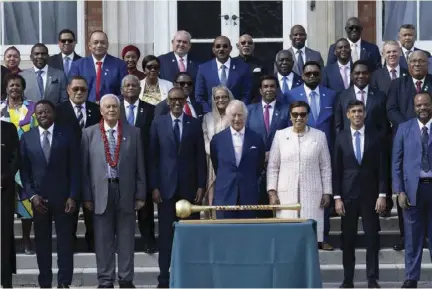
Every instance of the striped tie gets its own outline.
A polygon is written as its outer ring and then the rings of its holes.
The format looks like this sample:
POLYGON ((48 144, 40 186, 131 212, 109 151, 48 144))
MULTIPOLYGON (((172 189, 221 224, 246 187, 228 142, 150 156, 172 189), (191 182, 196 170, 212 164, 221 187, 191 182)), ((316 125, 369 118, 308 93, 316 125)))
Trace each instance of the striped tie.
MULTIPOLYGON (((115 130, 113 129, 111 129, 107 132, 109 132, 109 136, 108 140, 111 158, 111 160, 114 160, 115 158, 116 138, 115 140, 114 134, 115 130)), ((110 167, 110 171, 109 173, 111 178, 117 178, 118 174, 117 173, 117 167, 113 168, 114 167, 110 167)))
POLYGON ((77 117, 80 128, 83 129, 85 125, 84 122, 84 117, 82 112, 82 108, 84 108, 80 105, 76 105, 75 107, 77 111, 77 117))

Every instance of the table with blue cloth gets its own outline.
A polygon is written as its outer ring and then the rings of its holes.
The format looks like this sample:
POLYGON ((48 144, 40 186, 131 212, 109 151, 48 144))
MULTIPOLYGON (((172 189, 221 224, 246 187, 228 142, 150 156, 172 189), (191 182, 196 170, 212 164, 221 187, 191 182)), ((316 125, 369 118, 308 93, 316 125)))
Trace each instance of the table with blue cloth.
POLYGON ((179 222, 175 224, 175 232, 172 252, 170 282, 170 288, 316 288, 322 287, 316 232, 316 222, 312 220, 297 223, 289 222, 259 223, 212 223, 208 220, 194 223, 179 222))

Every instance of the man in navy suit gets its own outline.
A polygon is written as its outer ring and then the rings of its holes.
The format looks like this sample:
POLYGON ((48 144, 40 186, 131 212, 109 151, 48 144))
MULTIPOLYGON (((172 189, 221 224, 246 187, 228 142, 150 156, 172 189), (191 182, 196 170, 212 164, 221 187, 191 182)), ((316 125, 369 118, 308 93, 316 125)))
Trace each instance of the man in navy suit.
POLYGON ((339 93, 348 88, 351 84, 350 75, 352 66, 351 57, 351 50, 349 42, 344 37, 336 41, 334 53, 337 59, 337 62, 328 64, 323 70, 322 81, 322 85, 327 87, 339 93))
POLYGON ((208 112, 211 111, 211 102, 212 88, 221 84, 227 86, 232 92, 235 98, 240 100, 247 104, 251 102, 252 76, 248 65, 242 60, 230 58, 230 55, 232 48, 230 41, 226 36, 219 36, 214 40, 212 49, 213 53, 216 57, 213 59, 200 65, 198 69, 195 91, 195 97, 196 101, 201 102, 204 112, 208 112))
POLYGON ((38 281, 41 288, 51 288, 52 284, 52 221, 54 220, 57 239, 58 265, 59 271, 57 277, 58 288, 68 288, 72 281, 73 269, 73 254, 72 235, 74 220, 74 213, 80 187, 80 155, 78 139, 72 131, 54 123, 55 115, 55 106, 50 101, 42 100, 35 105, 35 115, 39 125, 24 134, 21 139, 21 148, 22 164, 20 172, 24 187, 31 200, 34 214, 34 226, 36 246, 36 251, 39 273, 38 281))
MULTIPOLYGON (((401 47, 400 48, 401 53, 400 58, 400 66, 406 69, 408 69, 408 62, 409 56, 413 51, 422 50, 415 47, 414 48, 416 36, 416 29, 414 25, 410 24, 403 24, 400 28, 398 35, 398 39, 400 43, 401 47)), ((430 53, 426 51, 424 51, 428 57, 432 57, 430 53)))
POLYGON ((68 29, 64 29, 59 32, 58 38, 58 44, 61 52, 48 58, 48 65, 57 69, 64 71, 65 75, 68 76, 69 72, 72 62, 78 60, 82 58, 81 56, 75 53, 76 40, 74 32, 68 29))
POLYGON ((191 48, 191 35, 186 31, 182 30, 176 32, 171 42, 172 46, 172 51, 165 54, 159 56, 160 64, 160 73, 159 77, 174 83, 177 73, 182 72, 187 72, 193 79, 195 81, 197 73, 198 67, 198 63, 190 57, 189 52, 191 48))
MULTIPOLYGON (((367 60, 371 71, 381 68, 381 56, 378 47, 374 44, 373 44, 361 39, 361 34, 363 30, 360 20, 356 17, 352 17, 347 20, 345 27, 346 34, 351 48, 351 58, 352 62, 359 60, 367 60)), ((337 62, 337 59, 334 53, 335 47, 333 43, 329 49, 328 56, 327 65, 337 62)))
MULTIPOLYGON (((173 224, 177 219, 175 212, 175 204, 180 199, 185 199, 192 203, 201 204, 207 181, 207 167, 203 133, 201 124, 198 120, 183 113, 183 108, 186 98, 182 89, 175 87, 170 90, 168 94, 170 113, 156 117, 152 124, 150 134, 150 167, 154 168, 150 172, 150 183, 153 201, 158 204, 159 232, 159 263, 160 273, 158 279, 160 288, 169 288, 169 271, 173 238, 173 224)), ((195 213, 190 218, 199 219, 199 213, 195 213)))
MULTIPOLYGON (((289 109, 288 105, 284 105, 276 100, 276 91, 278 87, 277 79, 272 75, 261 76, 260 93, 262 97, 262 102, 251 104, 247 107, 248 111, 248 115, 246 127, 261 136, 264 142, 266 154, 265 162, 267 163, 270 149, 273 141, 274 136, 277 130, 284 129, 290 125, 289 109)), ((260 182, 260 204, 268 205, 269 203, 266 186, 266 171, 263 170, 260 182)), ((257 213, 261 218, 272 217, 274 212, 270 211, 262 211, 257 213)))
MULTIPOLYGON (((392 176, 394 193, 398 195, 398 201, 403 211, 405 231, 405 281, 401 288, 416 288, 420 276, 423 247, 423 240, 425 236, 425 226, 427 226, 427 230, 429 237, 432 233, 432 196, 432 139, 431 135, 432 111, 432 99, 430 93, 422 92, 415 96, 414 101, 414 108, 417 117, 400 124, 395 137, 393 145, 392 168, 392 176)), ((429 250, 432 251, 432 244, 429 242, 429 250)))
MULTIPOLYGON (((210 145, 210 153, 213 166, 216 175, 214 197, 212 204, 216 206, 221 205, 258 205, 260 200, 259 179, 264 168, 265 158, 265 145, 261 136, 245 126, 248 114, 245 104, 237 100, 232 100, 225 111, 231 122, 231 126, 212 137, 210 145)), ((235 211, 233 212, 223 211, 217 213, 217 218, 253 218, 257 216, 256 212, 252 211, 235 211)))
POLYGON ((277 73, 274 75, 277 79, 279 84, 279 88, 276 93, 277 95, 277 100, 284 104, 289 104, 290 93, 292 89, 302 85, 303 82, 301 76, 293 72, 294 62, 294 57, 292 53, 288 50, 282 50, 277 53, 275 60, 275 65, 277 69, 277 73))
POLYGON ((106 94, 113 94, 120 96, 121 80, 128 74, 126 62, 107 53, 109 44, 107 35, 102 30, 95 30, 90 36, 88 47, 92 55, 83 58, 72 63, 69 73, 69 78, 79 75, 85 78, 89 87, 88 100, 94 102, 99 103, 101 97, 106 94))

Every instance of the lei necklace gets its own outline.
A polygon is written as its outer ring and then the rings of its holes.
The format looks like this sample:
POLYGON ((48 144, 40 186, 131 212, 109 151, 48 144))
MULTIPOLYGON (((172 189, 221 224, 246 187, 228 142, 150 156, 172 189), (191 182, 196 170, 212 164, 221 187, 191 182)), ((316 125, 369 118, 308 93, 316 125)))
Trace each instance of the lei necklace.
POLYGON ((120 145, 122 133, 122 129, 121 122, 119 119, 118 124, 117 141, 115 149, 115 154, 114 159, 112 158, 109 147, 109 143, 107 138, 106 133, 104 126, 104 121, 102 118, 99 124, 99 125, 104 145, 105 155, 107 163, 113 168, 117 166, 119 159, 120 145))

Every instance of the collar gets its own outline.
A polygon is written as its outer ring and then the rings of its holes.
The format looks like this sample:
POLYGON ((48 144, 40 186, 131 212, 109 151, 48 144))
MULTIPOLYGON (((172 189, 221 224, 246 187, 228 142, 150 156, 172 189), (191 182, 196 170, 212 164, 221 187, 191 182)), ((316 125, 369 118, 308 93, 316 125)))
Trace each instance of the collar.
MULTIPOLYGON (((76 108, 77 104, 76 104, 71 100, 69 100, 71 104, 74 109, 76 108)), ((86 103, 85 101, 83 104, 81 104, 82 107, 85 111, 86 107, 86 103)))
POLYGON ((403 56, 406 57, 406 52, 408 51, 412 52, 410 54, 415 51, 414 48, 414 46, 409 50, 405 48, 401 45, 402 53, 403 51, 403 56))
MULTIPOLYGON (((130 108, 128 107, 132 104, 131 103, 130 103, 126 100, 124 100, 125 108, 130 108)), ((133 103, 133 106, 134 104, 136 109, 139 105, 139 98, 133 103)))
MULTIPOLYGON (((97 64, 96 64, 98 61, 93 55, 90 56, 92 57, 95 67, 97 64)), ((105 56, 99 61, 103 63, 102 64, 102 66, 104 62, 107 55, 106 53, 105 56)))
MULTIPOLYGON (((365 132, 365 127, 363 124, 363 127, 359 130, 358 131, 360 132, 360 136, 364 136, 365 132)), ((351 136, 354 137, 354 133, 358 130, 353 129, 355 128, 350 127, 351 132, 351 136)))
POLYGON ((414 79, 416 78, 412 77, 414 85, 414 87, 416 87, 416 83, 419 81, 421 81, 421 83, 422 87, 425 83, 425 80, 426 76, 424 77, 423 78, 419 80, 420 79, 414 79))
POLYGON ((305 56, 306 51, 305 46, 300 49, 298 49, 293 46, 291 47, 294 53, 294 57, 296 57, 297 53, 299 50, 302 51, 303 56, 305 56))
POLYGON ((354 45, 352 44, 356 44, 359 49, 361 46, 361 38, 356 42, 355 43, 350 40, 347 38, 346 38, 350 45, 350 47, 354 45))
POLYGON ((67 55, 63 53, 61 53, 62 57, 63 61, 65 57, 69 57, 69 59, 73 61, 75 54, 73 51, 71 54, 67 55))
POLYGON ((319 85, 314 89, 316 90, 313 90, 307 86, 305 85, 307 84, 303 84, 305 92, 307 97, 309 97, 311 92, 314 91, 316 92, 318 96, 320 95, 319 90, 319 85))
POLYGON ((341 67, 346 68, 347 67, 351 69, 351 65, 349 61, 348 63, 344 65, 342 64, 338 61, 337 62, 337 63, 340 69, 341 67))
POLYGON ((183 119, 184 113, 181 114, 180 117, 176 118, 170 111, 170 115, 173 123, 175 120, 175 119, 179 119, 181 124, 182 122, 183 124, 183 119))
POLYGON ((43 71, 47 76, 48 69, 48 65, 46 65, 41 69, 39 69, 34 66, 34 70, 36 74, 39 70, 43 71))
MULTIPOLYGON (((186 54, 182 57, 181 58, 183 59, 184 63, 187 63, 187 60, 188 54, 186 54)), ((180 59, 180 58, 179 54, 178 56, 175 52, 173 52, 175 57, 177 61, 178 63, 180 59)))
POLYGON ((425 125, 422 123, 417 119, 418 124, 420 128, 421 131, 422 129, 422 128, 426 126, 428 128, 428 132, 430 136, 432 123, 432 117, 425 125))
POLYGON ((230 130, 232 135, 236 135, 236 133, 239 133, 244 136, 245 132, 245 127, 243 127, 240 131, 236 131, 232 126, 230 126, 230 130))
POLYGON ((104 128, 107 133, 110 129, 114 129, 113 130, 117 132, 118 130, 118 123, 117 121, 116 125, 112 128, 104 121, 104 128))
MULTIPOLYGON (((288 81, 292 81, 294 77, 294 75, 292 71, 290 74, 286 76, 288 81)), ((283 77, 285 77, 278 72, 278 77, 279 81, 283 81, 283 77)))
MULTIPOLYGON (((355 93, 356 95, 360 93, 361 89, 359 89, 355 84, 354 87, 355 93)), ((366 96, 368 93, 368 84, 362 91, 366 92, 365 93, 366 96)))
POLYGON ((46 130, 44 129, 40 126, 38 126, 39 131, 40 135, 41 136, 42 136, 44 131, 48 131, 50 133, 48 134, 52 136, 53 134, 54 123, 46 130))
MULTIPOLYGON (((267 105, 270 105, 273 110, 275 108, 276 100, 277 99, 273 100, 273 101, 267 105)), ((264 107, 268 104, 266 103, 265 103, 262 99, 262 106, 264 110, 266 108, 264 107)))
POLYGON ((226 65, 224 66, 228 69, 230 69, 231 57, 229 57, 227 61, 223 64, 218 61, 216 57, 217 70, 218 68, 218 70, 222 68, 220 67, 223 65, 226 65))
POLYGON ((392 69, 396 70, 396 73, 400 75, 400 66, 398 63, 397 67, 393 68, 389 67, 391 66, 386 65, 386 67, 389 73, 391 74, 391 70, 394 70, 392 69))

